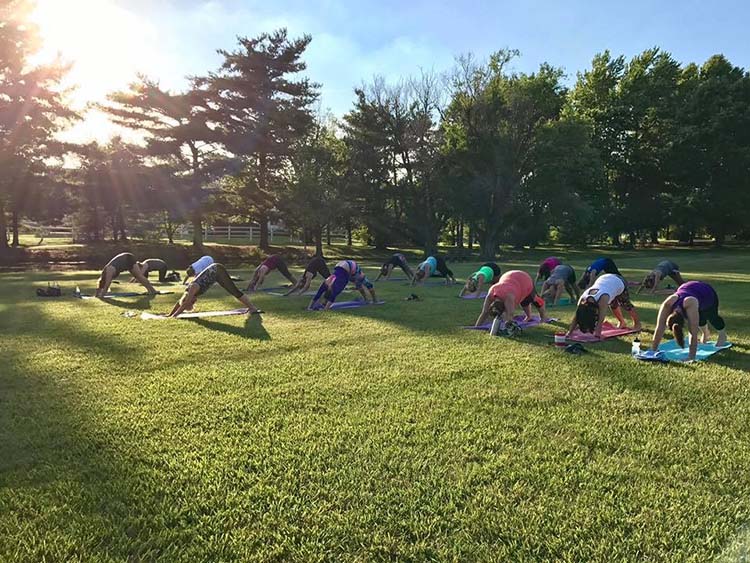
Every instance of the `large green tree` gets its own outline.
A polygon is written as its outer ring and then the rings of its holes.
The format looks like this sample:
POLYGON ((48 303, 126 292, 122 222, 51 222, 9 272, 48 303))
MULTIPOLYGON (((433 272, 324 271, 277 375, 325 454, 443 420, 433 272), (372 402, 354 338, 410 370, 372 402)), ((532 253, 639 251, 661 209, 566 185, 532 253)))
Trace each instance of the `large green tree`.
POLYGON ((565 90, 561 84, 562 71, 545 64, 541 66, 538 72, 529 74, 507 72, 507 65, 518 53, 513 51, 501 51, 494 54, 487 64, 479 64, 471 57, 462 58, 452 77, 453 94, 443 125, 445 131, 446 155, 451 161, 455 181, 467 192, 465 214, 476 226, 483 258, 494 258, 504 230, 507 230, 526 177, 532 172, 533 161, 531 155, 539 131, 551 121, 558 118, 565 99, 565 90))
POLYGON ((219 70, 199 82, 211 103, 211 117, 221 134, 222 142, 227 151, 244 161, 243 173, 238 178, 246 181, 247 207, 253 209, 255 217, 260 224, 260 247, 266 251, 269 247, 268 220, 276 205, 278 197, 275 187, 288 166, 291 149, 297 141, 306 135, 313 122, 312 107, 318 96, 317 85, 299 75, 306 67, 302 57, 311 40, 310 36, 288 39, 286 28, 270 33, 265 33, 255 38, 239 38, 239 49, 232 51, 218 51, 225 58, 219 70))
POLYGON ((66 147, 56 139, 56 134, 78 116, 67 106, 66 93, 61 84, 68 68, 59 61, 44 65, 31 65, 30 59, 39 49, 38 31, 30 17, 35 3, 27 0, 6 0, 0 4, 0 170, 0 249, 7 248, 7 210, 12 212, 13 245, 18 245, 18 227, 20 218, 31 201, 29 194, 41 195, 38 189, 45 185, 44 179, 57 161, 58 167, 66 147))
POLYGON ((222 139, 215 124, 209 120, 208 102, 202 90, 194 88, 182 93, 175 93, 162 89, 158 83, 142 76, 127 91, 112 93, 103 108, 117 124, 142 134, 145 140, 143 156, 147 158, 161 182, 166 178, 176 187, 179 194, 179 208, 176 215, 191 218, 193 229, 193 244, 201 247, 204 210, 207 200, 212 195, 212 183, 229 169, 230 162, 220 143, 222 139))

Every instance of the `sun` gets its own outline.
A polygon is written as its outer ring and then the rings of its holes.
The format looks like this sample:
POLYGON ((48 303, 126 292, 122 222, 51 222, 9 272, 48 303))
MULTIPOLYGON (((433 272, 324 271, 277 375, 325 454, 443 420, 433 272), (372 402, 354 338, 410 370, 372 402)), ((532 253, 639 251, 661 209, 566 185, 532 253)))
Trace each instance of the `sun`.
MULTIPOLYGON (((51 60, 58 56, 72 65, 65 86, 72 86, 71 105, 82 112, 89 104, 104 101, 109 92, 125 88, 140 72, 148 74, 152 73, 157 58, 158 32, 152 24, 110 0, 39 0, 33 18, 39 29, 42 41, 42 48, 35 58, 35 62, 43 62, 51 60)), ((87 112, 86 119, 65 135, 80 140, 107 140, 117 131, 98 111, 87 112)))

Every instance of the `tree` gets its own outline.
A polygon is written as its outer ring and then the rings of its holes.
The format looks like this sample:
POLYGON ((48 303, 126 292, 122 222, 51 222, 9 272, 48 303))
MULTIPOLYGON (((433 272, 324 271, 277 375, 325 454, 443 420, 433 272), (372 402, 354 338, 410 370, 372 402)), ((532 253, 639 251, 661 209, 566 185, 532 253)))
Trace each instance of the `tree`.
POLYGON ((672 203, 681 221, 692 234, 699 228, 706 228, 714 237, 717 245, 721 245, 728 235, 740 232, 747 224, 746 210, 750 207, 750 77, 746 71, 733 65, 722 55, 712 57, 699 68, 692 64, 683 71, 680 83, 682 104, 675 144, 674 168, 675 186, 672 203))
POLYGON ((239 49, 235 51, 218 51, 225 59, 219 70, 199 82, 212 104, 212 118, 220 129, 222 142, 228 151, 245 162, 242 174, 237 177, 246 183, 244 193, 260 224, 260 247, 265 250, 269 249, 268 230, 268 219, 277 201, 275 186, 288 163, 291 148, 297 140, 303 137, 312 125, 312 105, 318 97, 317 85, 304 78, 294 78, 307 67, 301 59, 312 38, 307 35, 294 40, 288 39, 286 29, 280 29, 272 33, 265 33, 254 39, 239 38, 239 49))
POLYGON ((178 216, 190 216, 193 228, 193 244, 198 247, 202 246, 203 209, 207 199, 212 193, 212 182, 226 171, 231 164, 220 143, 221 137, 214 124, 209 119, 208 103, 203 91, 194 87, 184 93, 173 93, 162 89, 158 83, 141 76, 127 91, 114 93, 109 96, 109 103, 102 107, 117 124, 138 132, 145 136, 145 147, 142 155, 147 156, 161 179, 168 177, 179 192, 178 216))
POLYGON ((486 65, 477 64, 471 56, 462 57, 452 77, 453 94, 443 125, 446 141, 445 154, 451 161, 455 183, 464 187, 467 193, 465 215, 476 225, 482 256, 487 259, 494 259, 503 232, 514 209, 513 203, 523 186, 523 181, 532 171, 531 154, 539 129, 559 116, 566 93, 560 82, 562 71, 545 64, 534 74, 509 74, 505 67, 518 53, 514 51, 501 51, 494 54, 486 65))
POLYGON ((29 19, 35 3, 27 0, 6 0, 0 7, 0 167, 3 171, 0 181, 0 249, 8 247, 6 210, 12 211, 13 245, 19 245, 18 232, 19 219, 30 202, 30 187, 40 188, 45 185, 44 177, 53 165, 56 156, 60 160, 66 148, 54 136, 78 116, 67 106, 61 82, 68 69, 60 60, 47 65, 32 66, 28 60, 38 49, 37 27, 29 19))
POLYGON ((332 123, 319 120, 304 139, 297 144, 290 160, 292 177, 286 182, 279 201, 279 206, 291 224, 295 225, 312 234, 316 247, 316 255, 323 256, 323 230, 344 218, 347 213, 347 201, 344 191, 344 179, 346 158, 345 153, 346 147, 343 141, 337 137, 332 123))

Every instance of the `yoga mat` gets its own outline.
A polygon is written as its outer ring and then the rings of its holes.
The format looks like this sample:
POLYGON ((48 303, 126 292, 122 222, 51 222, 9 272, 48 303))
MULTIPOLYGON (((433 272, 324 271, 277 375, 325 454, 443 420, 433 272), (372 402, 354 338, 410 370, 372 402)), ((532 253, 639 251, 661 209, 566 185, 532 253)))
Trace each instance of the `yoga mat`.
MULTIPOLYGON (((210 311, 190 313, 182 313, 175 318, 179 319, 201 318, 212 317, 228 316, 237 315, 244 315, 248 313, 248 308, 237 309, 224 311, 210 311)), ((140 318, 143 320, 166 320, 170 318, 169 316, 153 314, 146 312, 142 312, 140 318)))
POLYGON ((289 285, 285 286, 280 286, 264 288, 255 289, 254 291, 258 291, 270 293, 282 291, 287 291, 292 287, 289 285))
MULTIPOLYGON (((544 323, 539 317, 533 317, 531 321, 524 321, 525 315, 518 315, 514 317, 514 321, 523 329, 534 327, 544 323)), ((492 321, 479 326, 464 326, 460 328, 470 330, 476 330, 489 331, 492 325, 492 321)), ((549 318, 546 323, 556 322, 559 319, 553 318, 549 318)))
MULTIPOLYGON (((676 341, 671 340, 660 344, 657 354, 662 353, 667 360, 677 362, 683 362, 688 361, 689 351, 689 347, 680 348, 676 341)), ((702 361, 707 359, 714 354, 731 347, 733 343, 727 342, 723 347, 717 347, 714 342, 705 344, 699 343, 696 355, 696 361, 702 361)), ((640 356, 648 354, 655 355, 650 351, 640 353, 637 359, 642 359, 640 356)))
POLYGON ((629 334, 640 332, 629 328, 620 329, 605 320, 603 327, 601 340, 597 338, 591 333, 583 333, 578 329, 576 329, 571 337, 567 337, 569 341, 592 343, 629 334))
POLYGON ((386 282, 390 282, 401 281, 401 282, 405 281, 409 281, 409 279, 405 277, 393 277, 389 278, 381 278, 378 282, 382 281, 386 282))
POLYGON ((487 294, 486 292, 482 292, 478 294, 473 294, 461 296, 462 299, 470 299, 468 300, 475 299, 482 299, 486 298, 487 294))
MULTIPOLYGON (((148 292, 116 292, 114 293, 108 293, 104 295, 104 299, 110 298, 131 297, 144 296, 149 295, 148 292)), ((95 295, 92 295, 80 293, 74 293, 73 296, 84 300, 91 299, 96 299, 95 295)), ((176 293, 172 291, 158 291, 156 295, 164 295, 176 293)))
MULTIPOLYGON (((347 309, 372 306, 373 305, 381 305, 385 303, 385 301, 378 301, 374 303, 367 303, 363 301, 355 300, 354 301, 334 302, 331 308, 332 310, 347 309)), ((319 305, 313 310, 321 310, 323 307, 319 305)))

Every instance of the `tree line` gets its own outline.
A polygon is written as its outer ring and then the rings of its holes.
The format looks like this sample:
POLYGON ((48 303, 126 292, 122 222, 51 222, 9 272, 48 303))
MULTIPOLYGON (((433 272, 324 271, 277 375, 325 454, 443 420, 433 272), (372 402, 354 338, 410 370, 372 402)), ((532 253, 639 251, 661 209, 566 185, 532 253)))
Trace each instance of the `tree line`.
POLYGON ((125 91, 111 93, 98 109, 140 141, 130 143, 117 136, 105 145, 60 143, 58 134, 83 117, 71 109, 61 84, 68 69, 63 61, 34 66, 29 62, 40 41, 28 18, 33 1, 11 0, 0 7, 0 227, 0 248, 19 244, 19 226, 24 219, 73 223, 81 239, 126 238, 137 224, 147 223, 172 240, 178 224, 192 223, 193 243, 200 246, 205 220, 256 221, 260 224, 260 248, 269 248, 268 222, 279 221, 305 234, 321 254, 326 232, 343 229, 380 249, 402 243, 417 244, 432 254, 441 241, 460 248, 477 244, 483 257, 494 257, 499 245, 530 246, 549 241, 577 245, 602 243, 634 245, 667 237, 691 243, 698 236, 710 236, 719 245, 730 239, 750 236, 745 215, 750 199, 750 74, 718 54, 699 64, 681 64, 661 48, 650 49, 630 59, 600 52, 569 88, 562 70, 544 63, 532 74, 512 70, 518 51, 501 50, 482 61, 470 55, 458 56, 454 68, 442 74, 427 73, 390 83, 378 77, 356 88, 351 109, 339 120, 318 110, 320 86, 305 76, 304 55, 312 37, 291 38, 284 29, 240 39, 233 50, 221 50, 221 66, 193 79, 181 93, 163 89, 156 78, 141 76, 125 91))

